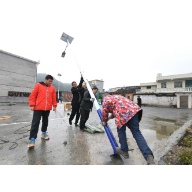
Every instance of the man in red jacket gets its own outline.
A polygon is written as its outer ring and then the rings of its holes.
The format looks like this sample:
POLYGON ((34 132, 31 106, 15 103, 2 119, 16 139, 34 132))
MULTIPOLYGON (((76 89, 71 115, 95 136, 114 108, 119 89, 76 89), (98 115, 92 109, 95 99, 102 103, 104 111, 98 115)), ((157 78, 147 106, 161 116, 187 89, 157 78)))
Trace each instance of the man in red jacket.
POLYGON ((52 111, 52 105, 53 107, 53 111, 57 112, 56 111, 57 104, 56 97, 56 92, 55 88, 51 85, 53 81, 53 77, 51 75, 47 75, 45 78, 45 82, 41 82, 35 85, 35 86, 29 98, 29 102, 30 108, 33 112, 34 110, 32 124, 30 134, 29 141, 30 139, 28 147, 34 147, 35 143, 35 139, 37 138, 37 135, 41 118, 42 116, 42 129, 41 127, 42 134, 42 138, 45 139, 49 139, 49 137, 47 133, 46 133, 48 125, 48 119, 50 112, 51 109, 52 111))

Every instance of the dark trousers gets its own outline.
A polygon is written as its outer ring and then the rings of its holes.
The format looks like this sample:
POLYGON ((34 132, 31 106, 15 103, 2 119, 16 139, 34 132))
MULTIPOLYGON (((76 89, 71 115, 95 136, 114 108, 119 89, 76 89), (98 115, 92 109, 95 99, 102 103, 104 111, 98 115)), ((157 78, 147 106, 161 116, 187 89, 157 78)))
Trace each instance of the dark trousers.
POLYGON ((85 124, 87 121, 88 120, 90 111, 87 111, 83 109, 80 110, 81 114, 80 125, 80 129, 84 129, 85 128, 85 124))
POLYGON ((147 159, 148 155, 150 154, 154 155, 153 154, 151 150, 148 146, 144 138, 139 129, 139 124, 138 113, 134 116, 125 124, 119 129, 118 127, 117 130, 118 134, 120 145, 121 143, 121 150, 126 152, 127 151, 129 150, 128 145, 126 139, 126 128, 127 124, 129 126, 133 136, 134 137, 141 152, 145 159, 147 159))
POLYGON ((141 104, 139 103, 136 104, 141 108, 141 104))
POLYGON ((75 125, 76 124, 77 124, 79 120, 80 114, 80 104, 76 104, 78 105, 74 107, 72 105, 72 112, 69 119, 70 123, 72 121, 75 115, 76 115, 75 125))
POLYGON ((31 128, 30 135, 29 139, 34 138, 35 138, 36 140, 38 131, 41 118, 42 116, 42 126, 41 130, 42 132, 46 132, 47 131, 48 123, 48 119, 50 112, 50 111, 35 110, 33 114, 33 118, 31 128))

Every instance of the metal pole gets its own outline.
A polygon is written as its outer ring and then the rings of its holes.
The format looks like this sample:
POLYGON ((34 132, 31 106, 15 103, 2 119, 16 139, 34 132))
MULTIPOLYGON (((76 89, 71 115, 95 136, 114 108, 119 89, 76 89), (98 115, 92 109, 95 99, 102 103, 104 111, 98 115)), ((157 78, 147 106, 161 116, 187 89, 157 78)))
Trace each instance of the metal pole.
MULTIPOLYGON (((70 46, 69 46, 73 55, 77 65, 83 77, 84 81, 85 81, 89 92, 91 96, 91 98, 94 98, 94 104, 98 114, 100 118, 101 122, 103 122, 102 116, 102 112, 98 103, 96 99, 94 94, 93 93, 88 81, 87 80, 83 71, 82 70, 74 53, 70 46)), ((114 148, 118 147, 118 144, 117 144, 113 135, 108 125, 107 125, 104 127, 108 137, 113 149, 114 153, 114 154, 111 155, 117 154, 116 149, 114 148)), ((67 39, 68 45, 69 43, 67 39)))
MULTIPOLYGON (((58 101, 59 99, 59 80, 58 82, 58 101)), ((60 77, 60 76, 59 75, 59 77, 60 77)), ((60 78, 59 79, 60 81, 60 78)))

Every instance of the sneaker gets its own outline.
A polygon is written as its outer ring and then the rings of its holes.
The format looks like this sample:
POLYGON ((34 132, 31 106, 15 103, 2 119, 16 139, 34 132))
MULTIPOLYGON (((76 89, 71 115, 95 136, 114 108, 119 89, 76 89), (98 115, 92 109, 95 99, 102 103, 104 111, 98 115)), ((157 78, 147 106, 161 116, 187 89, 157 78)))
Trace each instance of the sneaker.
POLYGON ((129 157, 128 151, 126 152, 123 151, 119 148, 121 147, 116 147, 116 150, 118 155, 121 155, 126 159, 130 158, 129 157))
POLYGON ((69 119, 69 124, 72 125, 72 123, 69 119))
POLYGON ((28 147, 31 148, 29 147, 34 147, 35 145, 35 140, 36 139, 32 138, 31 139, 29 142, 28 147))
POLYGON ((147 161, 147 165, 155 165, 154 158, 151 154, 149 156, 148 154, 147 161))
POLYGON ((42 132, 42 137, 41 135, 42 138, 47 140, 48 138, 49 140, 49 137, 47 133, 46 132, 42 132))

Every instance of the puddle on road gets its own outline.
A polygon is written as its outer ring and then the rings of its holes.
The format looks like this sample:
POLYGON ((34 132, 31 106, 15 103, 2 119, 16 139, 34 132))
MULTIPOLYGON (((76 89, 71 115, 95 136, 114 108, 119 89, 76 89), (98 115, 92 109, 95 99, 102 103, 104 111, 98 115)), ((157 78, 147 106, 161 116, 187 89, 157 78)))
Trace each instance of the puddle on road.
POLYGON ((171 135, 184 124, 183 122, 169 119, 155 118, 154 119, 156 126, 149 129, 155 130, 153 131, 156 131, 156 136, 157 140, 160 140, 165 139, 169 137, 171 135))

